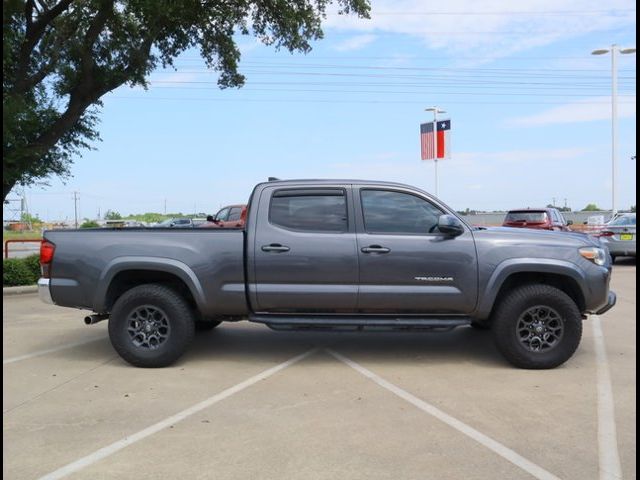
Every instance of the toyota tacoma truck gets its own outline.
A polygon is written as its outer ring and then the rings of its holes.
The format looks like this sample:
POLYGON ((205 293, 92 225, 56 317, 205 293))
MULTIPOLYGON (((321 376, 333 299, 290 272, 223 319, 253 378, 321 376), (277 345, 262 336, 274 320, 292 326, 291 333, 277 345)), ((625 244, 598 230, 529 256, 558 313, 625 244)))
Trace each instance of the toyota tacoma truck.
POLYGON ((463 326, 491 329, 498 349, 516 367, 538 369, 553 368, 570 359, 580 343, 583 320, 591 313, 604 313, 615 304, 616 296, 610 290, 611 258, 598 239, 584 234, 507 228, 481 228, 468 226, 452 209, 428 193, 406 185, 384 182, 340 180, 267 181, 256 186, 249 201, 247 222, 243 229, 94 229, 45 231, 41 247, 42 278, 38 282, 40 298, 57 305, 94 311, 84 319, 87 325, 108 319, 109 337, 116 352, 129 363, 141 367, 162 367, 172 364, 185 352, 197 329, 214 328, 223 321, 250 320, 278 330, 296 329, 438 331, 463 326))

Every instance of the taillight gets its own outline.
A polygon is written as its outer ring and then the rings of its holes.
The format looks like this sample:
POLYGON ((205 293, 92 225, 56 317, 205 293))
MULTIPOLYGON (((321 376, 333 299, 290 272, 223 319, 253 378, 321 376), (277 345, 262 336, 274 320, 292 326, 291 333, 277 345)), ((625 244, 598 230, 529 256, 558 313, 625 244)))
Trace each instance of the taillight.
POLYGON ((614 232, 608 231, 604 231, 597 234, 596 235, 596 236, 601 237, 610 237, 614 236, 614 232))
POLYGON ((47 240, 42 240, 40 248, 40 261, 42 276, 45 278, 50 278, 50 273, 51 263, 53 259, 55 250, 55 245, 47 240))

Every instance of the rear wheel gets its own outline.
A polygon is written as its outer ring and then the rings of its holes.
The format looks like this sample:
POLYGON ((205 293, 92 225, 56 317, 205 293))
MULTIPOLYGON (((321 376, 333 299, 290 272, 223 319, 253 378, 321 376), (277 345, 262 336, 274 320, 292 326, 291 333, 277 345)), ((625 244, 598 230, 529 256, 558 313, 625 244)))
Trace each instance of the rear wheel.
POLYGON ((177 360, 186 350, 194 335, 195 321, 194 313, 190 305, 182 296, 172 289, 163 285, 147 284, 135 287, 124 293, 116 302, 112 310, 108 326, 110 339, 114 348, 124 360, 135 366, 152 368, 168 366, 177 360))
POLYGON ((580 312, 574 301, 563 291, 547 285, 526 285, 509 292, 497 308, 492 324, 495 342, 499 350, 510 363, 519 368, 536 369, 544 369, 553 368, 562 364, 572 356, 580 343, 582 332, 582 321, 580 312))

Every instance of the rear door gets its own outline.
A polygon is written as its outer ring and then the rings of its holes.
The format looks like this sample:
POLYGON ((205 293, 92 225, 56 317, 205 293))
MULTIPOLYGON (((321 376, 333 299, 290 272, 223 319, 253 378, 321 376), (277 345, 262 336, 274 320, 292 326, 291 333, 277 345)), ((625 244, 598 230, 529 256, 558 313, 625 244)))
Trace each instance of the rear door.
POLYGON ((252 299, 257 305, 256 311, 269 312, 279 312, 334 313, 355 311, 357 301, 358 273, 355 227, 352 220, 352 202, 351 187, 346 185, 298 188, 269 186, 264 189, 260 196, 252 246, 253 268, 253 285, 250 284, 250 293, 256 292, 252 299))
POLYGON ((357 236, 360 278, 358 310, 367 313, 389 313, 464 314, 472 312, 476 306, 478 281, 477 258, 472 232, 467 227, 462 235, 455 237, 443 235, 437 229, 438 217, 446 212, 429 199, 411 191, 397 189, 354 187, 354 197, 359 198, 356 215, 358 226, 357 236))

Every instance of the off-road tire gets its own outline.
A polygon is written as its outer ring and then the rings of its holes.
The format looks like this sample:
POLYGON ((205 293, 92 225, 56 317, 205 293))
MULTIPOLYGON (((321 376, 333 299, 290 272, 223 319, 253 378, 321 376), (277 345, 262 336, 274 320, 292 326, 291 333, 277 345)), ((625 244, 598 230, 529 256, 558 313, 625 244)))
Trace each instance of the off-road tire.
POLYGON ((582 320, 580 312, 576 304, 566 293, 552 286, 540 284, 532 284, 519 287, 507 293, 501 300, 494 313, 491 325, 495 343, 498 349, 511 364, 517 367, 527 369, 547 369, 554 368, 565 362, 573 355, 580 343, 582 332, 582 320), (526 347, 519 337, 517 332, 521 317, 526 312, 538 306, 556 311, 562 320, 562 336, 552 348, 546 351, 532 351, 526 347))
POLYGON ((111 313, 108 327, 110 339, 114 348, 123 359, 134 366, 150 368, 158 368, 170 365, 183 355, 194 336, 195 324, 195 316, 192 308, 183 296, 167 286, 156 284, 145 284, 133 288, 124 293, 115 303, 111 313), (162 342, 153 348, 135 345, 133 335, 130 331, 133 325, 132 314, 148 307, 151 311, 160 311, 165 325, 164 329, 166 337, 162 342))

